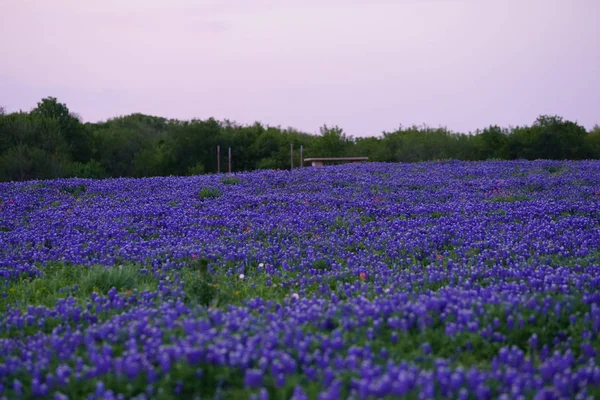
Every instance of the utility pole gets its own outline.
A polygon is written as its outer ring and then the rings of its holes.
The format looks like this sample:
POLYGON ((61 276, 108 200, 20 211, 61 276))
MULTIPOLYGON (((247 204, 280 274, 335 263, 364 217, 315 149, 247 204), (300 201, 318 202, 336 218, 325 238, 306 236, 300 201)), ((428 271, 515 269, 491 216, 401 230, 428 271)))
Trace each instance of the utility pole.
POLYGON ((220 145, 217 145, 217 173, 220 173, 220 145))
POLYGON ((232 171, 232 158, 231 147, 229 147, 228 152, 228 157, 229 169, 229 173, 233 172, 232 171))
POLYGON ((303 150, 303 145, 300 145, 300 167, 304 167, 304 163, 303 150))

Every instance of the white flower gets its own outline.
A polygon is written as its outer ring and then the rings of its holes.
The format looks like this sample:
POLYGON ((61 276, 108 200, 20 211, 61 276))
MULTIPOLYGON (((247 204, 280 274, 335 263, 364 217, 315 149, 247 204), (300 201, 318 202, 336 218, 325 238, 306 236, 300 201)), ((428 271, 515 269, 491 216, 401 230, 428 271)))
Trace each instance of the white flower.
POLYGON ((264 267, 264 263, 259 263, 258 266, 259 268, 263 268, 264 267))
POLYGON ((292 299, 297 300, 298 300, 300 296, 299 295, 298 293, 294 293, 291 295, 292 299))
POLYGON ((390 288, 386 288, 385 290, 384 288, 384 293, 390 293, 391 289, 390 288))
POLYGON ((240 274, 239 277, 239 279, 244 279, 245 277, 245 275, 244 274, 240 274))

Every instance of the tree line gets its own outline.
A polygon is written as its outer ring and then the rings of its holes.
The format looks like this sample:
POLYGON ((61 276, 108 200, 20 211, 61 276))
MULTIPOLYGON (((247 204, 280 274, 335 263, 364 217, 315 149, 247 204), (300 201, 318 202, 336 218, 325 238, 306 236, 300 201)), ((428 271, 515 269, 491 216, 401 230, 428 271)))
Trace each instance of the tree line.
MULTIPOLYGON (((290 169, 290 143, 297 149, 303 145, 305 157, 368 156, 370 161, 399 162, 415 162, 442 159, 472 160, 501 159, 600 159, 600 126, 596 126, 589 132, 582 126, 557 116, 539 116, 531 125, 505 128, 493 125, 469 134, 457 133, 441 127, 435 128, 424 126, 401 127, 391 132, 384 132, 378 137, 352 138, 337 126, 320 128, 320 134, 313 135, 290 128, 266 126, 258 122, 251 125, 241 125, 227 120, 219 121, 213 119, 184 121, 139 114, 123 116, 96 123, 84 123, 62 103, 53 97, 43 98, 31 112, 7 113, 0 107, 0 181, 11 181, 72 177, 95 178, 188 175, 217 172, 217 144, 222 150, 221 163, 227 165, 226 148, 232 147, 232 171, 245 171, 257 169, 290 169)), ((294 164, 299 165, 299 154, 296 150, 294 164)))

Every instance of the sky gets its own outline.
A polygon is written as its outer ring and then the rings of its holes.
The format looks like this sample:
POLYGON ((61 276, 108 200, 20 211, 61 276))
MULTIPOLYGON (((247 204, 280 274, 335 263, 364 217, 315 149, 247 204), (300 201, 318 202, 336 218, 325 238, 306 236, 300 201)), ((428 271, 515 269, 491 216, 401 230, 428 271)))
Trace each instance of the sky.
POLYGON ((405 126, 426 124, 466 133, 495 124, 502 126, 531 125, 540 114, 559 115, 591 129, 600 119, 600 0, 0 0, 0 103, 7 111, 30 110, 44 97, 53 96, 86 121, 93 122, 136 112, 176 119, 214 118, 248 124, 258 121, 271 126, 292 127, 310 133, 318 133, 319 127, 337 125, 354 137, 374 136, 405 126))

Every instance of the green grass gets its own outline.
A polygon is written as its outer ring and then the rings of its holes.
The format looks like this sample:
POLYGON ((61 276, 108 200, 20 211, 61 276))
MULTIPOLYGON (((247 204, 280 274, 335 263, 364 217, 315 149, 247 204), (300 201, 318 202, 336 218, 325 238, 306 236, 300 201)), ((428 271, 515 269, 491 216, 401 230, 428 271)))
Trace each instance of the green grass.
POLYGON ((24 278, 16 281, 6 281, 2 290, 5 294, 0 300, 0 312, 5 312, 8 306, 17 306, 24 309, 27 305, 53 307, 58 300, 71 297, 83 302, 94 292, 104 295, 113 287, 119 292, 136 291, 140 292, 157 290, 161 278, 174 279, 177 275, 184 285, 184 299, 189 305, 222 306, 229 304, 242 304, 243 300, 250 297, 280 298, 286 295, 281 288, 269 286, 267 282, 268 278, 276 285, 281 283, 281 279, 258 275, 253 276, 251 280, 210 272, 207 260, 190 260, 184 268, 170 271, 160 278, 147 273, 142 266, 130 264, 118 267, 70 265, 55 263, 42 267, 40 276, 24 278))
POLYGON ((532 199, 528 196, 520 194, 516 194, 518 195, 506 195, 496 196, 491 199, 491 202, 496 203, 513 203, 521 201, 527 201, 532 199))
POLYGON ((73 195, 74 197, 78 197, 84 193, 85 193, 87 189, 85 185, 84 184, 80 184, 78 185, 66 185, 62 186, 61 191, 65 193, 73 195))
POLYGON ((58 300, 66 298, 70 296, 82 301, 90 297, 91 293, 105 294, 113 287, 121 293, 128 290, 147 291, 156 290, 159 280, 155 278, 141 273, 141 267, 133 265, 109 267, 99 265, 90 267, 77 265, 69 265, 58 263, 53 263, 40 268, 41 276, 24 278, 16 281, 6 281, 3 290, 5 295, 0 297, 0 312, 6 311, 7 307, 16 305, 20 308, 25 308, 29 305, 53 307, 58 300))
POLYGON ((549 166, 545 166, 543 169, 549 173, 550 175, 554 175, 561 174, 571 171, 566 166, 562 165, 553 165, 549 166))
POLYGON ((239 177, 229 176, 222 179, 221 178, 221 183, 225 185, 235 185, 241 183, 241 179, 239 177))
POLYGON ((221 190, 217 188, 215 188, 205 187, 199 191, 198 196, 201 199, 213 198, 217 198, 221 196, 222 194, 221 190))

